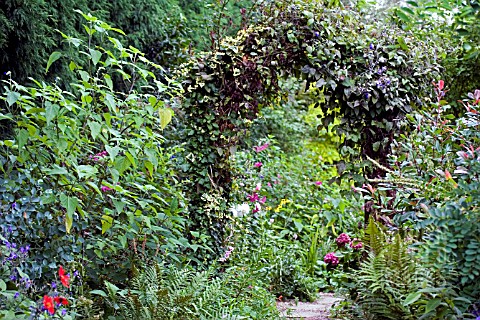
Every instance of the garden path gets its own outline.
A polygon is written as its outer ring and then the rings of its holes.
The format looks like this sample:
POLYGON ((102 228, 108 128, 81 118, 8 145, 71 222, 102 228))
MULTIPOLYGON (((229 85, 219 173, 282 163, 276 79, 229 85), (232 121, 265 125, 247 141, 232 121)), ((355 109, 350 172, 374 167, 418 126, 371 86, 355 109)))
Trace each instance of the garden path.
POLYGON ((340 298, 336 298, 333 294, 329 293, 320 293, 319 297, 316 301, 312 302, 300 302, 296 303, 292 300, 277 303, 277 307, 281 313, 281 315, 289 319, 316 320, 328 320, 330 315, 330 310, 333 304, 341 300, 340 298))

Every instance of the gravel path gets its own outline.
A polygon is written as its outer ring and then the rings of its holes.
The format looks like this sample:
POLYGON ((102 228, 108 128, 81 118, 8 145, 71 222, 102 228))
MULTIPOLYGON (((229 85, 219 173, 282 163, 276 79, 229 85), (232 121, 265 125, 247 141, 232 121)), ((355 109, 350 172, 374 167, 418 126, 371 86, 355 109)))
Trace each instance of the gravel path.
POLYGON ((327 293, 320 293, 319 298, 314 302, 300 302, 299 301, 297 305, 293 300, 282 302, 277 302, 277 307, 281 313, 281 315, 286 317, 288 319, 317 320, 329 320, 330 310, 333 304, 341 300, 341 299, 333 296, 333 294, 327 293))

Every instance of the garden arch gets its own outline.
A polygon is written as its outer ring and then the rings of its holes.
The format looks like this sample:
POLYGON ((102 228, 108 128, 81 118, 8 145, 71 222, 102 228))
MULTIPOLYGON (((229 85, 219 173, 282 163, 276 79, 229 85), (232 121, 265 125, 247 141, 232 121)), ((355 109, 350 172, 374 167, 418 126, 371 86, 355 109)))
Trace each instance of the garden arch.
MULTIPOLYGON (((385 165, 397 122, 419 102, 417 97, 429 84, 438 68, 426 45, 422 43, 409 43, 409 34, 395 27, 378 24, 366 24, 357 12, 342 9, 330 10, 317 1, 297 1, 294 5, 279 0, 263 8, 254 25, 239 31, 236 37, 224 39, 215 51, 193 58, 180 70, 185 92, 181 116, 184 124, 182 134, 187 142, 183 168, 191 178, 188 188, 195 210, 190 212, 190 220, 197 226, 208 231, 218 245, 222 244, 222 233, 226 200, 229 196, 231 179, 228 160, 247 127, 248 120, 254 119, 260 107, 278 94, 276 90, 280 78, 293 75, 315 85, 323 91, 325 103, 320 106, 325 116, 322 120, 326 126, 337 117, 341 119, 341 124, 336 127, 338 133, 346 135, 341 152, 348 158, 368 156, 385 165)), ((377 177, 383 175, 382 169, 369 170, 369 177, 377 177)))

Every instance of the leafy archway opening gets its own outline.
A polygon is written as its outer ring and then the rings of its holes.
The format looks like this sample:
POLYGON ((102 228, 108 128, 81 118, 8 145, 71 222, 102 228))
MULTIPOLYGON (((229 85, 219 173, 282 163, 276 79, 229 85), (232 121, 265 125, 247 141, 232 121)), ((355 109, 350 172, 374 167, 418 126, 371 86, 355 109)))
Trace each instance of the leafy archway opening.
MULTIPOLYGON (((213 242, 211 247, 219 248, 223 240, 226 206, 231 189, 229 158, 244 135, 252 119, 257 116, 259 109, 278 96, 278 79, 294 76, 321 89, 326 101, 319 105, 324 115, 322 121, 325 126, 340 118, 340 123, 336 128, 337 133, 346 136, 340 150, 347 163, 342 175, 363 172, 366 178, 381 178, 384 173, 380 167, 366 168, 367 156, 384 166, 391 149, 390 145, 401 118, 422 102, 418 98, 427 87, 438 70, 430 48, 420 42, 413 43, 409 34, 395 27, 375 23, 367 24, 357 12, 343 9, 326 9, 321 1, 294 1, 276 1, 262 7, 255 24, 242 30, 233 38, 224 39, 217 50, 195 57, 180 70, 185 92, 182 103, 181 115, 183 126, 181 132, 187 144, 182 167, 189 179, 187 190, 191 199, 190 219, 193 229, 207 231, 213 242)), ((366 219, 370 213, 367 206, 366 219)))

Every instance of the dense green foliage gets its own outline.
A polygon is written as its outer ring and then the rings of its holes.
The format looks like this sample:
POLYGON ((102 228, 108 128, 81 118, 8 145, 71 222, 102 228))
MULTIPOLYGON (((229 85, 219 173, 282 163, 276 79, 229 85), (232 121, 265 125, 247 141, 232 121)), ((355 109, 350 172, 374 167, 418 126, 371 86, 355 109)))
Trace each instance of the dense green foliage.
MULTIPOLYGON (((395 10, 395 17, 403 28, 410 30, 415 33, 416 38, 424 39, 435 44, 444 67, 445 80, 451 84, 450 95, 453 101, 465 98, 465 94, 479 88, 480 82, 477 74, 480 67, 480 46, 478 40, 480 36, 480 4, 476 1, 452 1, 448 0, 436 1, 422 0, 418 1, 409 1, 402 7, 395 10)), ((456 110, 457 115, 463 110, 456 110)))
MULTIPOLYGON (((153 78, 153 64, 144 58, 138 50, 125 48, 111 35, 115 30, 93 17, 85 15, 89 28, 98 31, 95 35, 115 44, 115 51, 106 51, 99 47, 89 47, 89 38, 78 42, 79 49, 88 52, 88 63, 81 65, 71 62, 70 68, 76 79, 68 93, 55 84, 36 83, 33 87, 22 86, 11 80, 5 82, 6 95, 1 98, 10 112, 1 116, 15 124, 14 136, 1 141, 0 164, 2 172, 1 198, 4 209, 0 220, 8 241, 22 246, 29 244, 32 250, 40 249, 37 256, 30 256, 28 268, 30 279, 37 279, 57 268, 57 263, 64 264, 76 260, 75 268, 81 270, 85 280, 96 282, 103 277, 120 281, 124 280, 137 253, 136 244, 143 243, 141 254, 150 255, 154 253, 169 256, 189 245, 178 231, 185 222, 179 215, 183 201, 175 175, 171 157, 179 148, 165 148, 161 130, 168 122, 166 115, 171 116, 171 109, 165 108, 161 93, 169 88, 153 78), (115 73, 120 73, 131 91, 117 92, 111 80, 115 73), (134 82, 151 77, 156 87, 148 87, 149 94, 134 90, 134 82)), ((16 269, 6 270, 15 275, 16 269)))
MULTIPOLYGON (((80 37, 83 32, 81 27, 82 23, 81 17, 75 10, 92 13, 99 18, 124 31, 127 35, 125 40, 147 54, 152 61, 162 63, 166 66, 185 57, 188 46, 188 28, 181 9, 176 0, 163 0, 107 1, 55 1, 29 0, 23 1, 5 0, 0 5, 0 66, 1 78, 5 78, 5 72, 11 72, 13 79, 21 83, 26 82, 29 76, 41 81, 45 76, 45 65, 51 52, 69 49, 62 44, 62 37, 57 30, 76 38, 80 37)), ((49 78, 69 76, 68 69, 54 66, 49 78)))
POLYGON ((480 315, 479 142, 480 90, 465 92, 478 86, 478 4, 443 0, 434 8, 430 2, 408 2, 404 7, 385 10, 373 20, 370 3, 305 0, 288 1, 210 0, 192 2, 180 0, 90 1, 8 0, 0 4, 0 54, 2 73, 0 128, 0 319, 277 319, 275 300, 294 299, 315 301, 318 291, 335 291, 345 297, 335 312, 338 319, 474 319, 480 315), (438 72, 449 78, 447 89, 438 72))
MULTIPOLYGON (((345 136, 341 152, 350 161, 349 169, 360 154, 367 155, 385 162, 398 121, 403 115, 411 111, 413 105, 421 103, 417 96, 426 86, 437 66, 429 53, 431 49, 419 43, 410 48, 405 44, 406 34, 400 30, 377 30, 382 26, 367 25, 352 12, 345 10, 327 10, 319 3, 300 3, 296 4, 276 3, 265 7, 255 25, 240 31, 236 38, 225 39, 218 49, 186 64, 181 74, 185 91, 182 107, 182 119, 185 127, 182 131, 182 140, 190 142, 186 145, 187 154, 192 154, 183 167, 191 181, 189 189, 195 210, 190 217, 196 224, 209 232, 215 241, 215 247, 221 242, 224 222, 222 215, 231 190, 231 177, 229 160, 250 122, 256 115, 262 104, 277 96, 278 83, 282 76, 291 75, 306 79, 308 89, 311 83, 320 93, 319 107, 323 112, 323 122, 325 126, 334 123, 335 116, 340 118, 340 125, 336 126, 337 133, 345 136), (215 210, 207 210, 210 198, 214 198, 219 203, 215 210)), ((375 177, 382 174, 382 170, 372 170, 369 175, 375 177)))
MULTIPOLYGON (((243 271, 238 269, 230 269, 221 275, 215 275, 213 269, 206 271, 199 272, 189 269, 178 269, 173 266, 168 267, 157 265, 147 266, 137 272, 131 280, 128 289, 121 290, 111 283, 106 283, 111 300, 112 307, 118 310, 118 316, 122 319, 143 319, 147 320, 178 319, 239 319, 242 314, 249 314, 251 319, 274 319, 278 318, 278 312, 272 303, 273 298, 265 288, 259 287, 251 277, 243 271)), ((107 293, 97 292, 101 295, 107 297, 107 293)))

